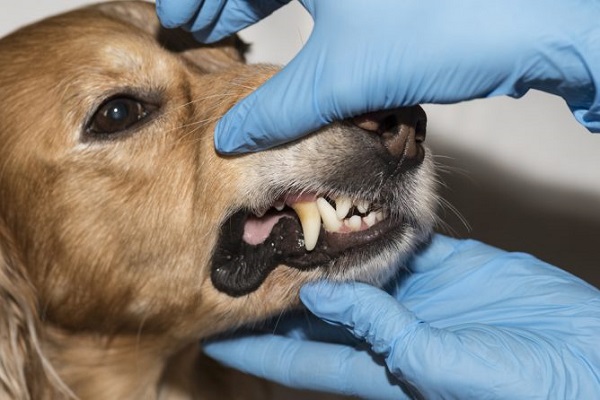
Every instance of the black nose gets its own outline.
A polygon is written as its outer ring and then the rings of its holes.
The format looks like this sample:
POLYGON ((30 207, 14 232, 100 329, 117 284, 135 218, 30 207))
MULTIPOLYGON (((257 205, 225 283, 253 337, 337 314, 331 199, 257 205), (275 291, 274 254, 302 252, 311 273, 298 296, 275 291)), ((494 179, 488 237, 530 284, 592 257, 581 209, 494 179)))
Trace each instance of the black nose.
POLYGON ((364 114, 354 118, 352 120, 355 125, 367 131, 378 135, 389 154, 396 158, 404 160, 408 162, 422 162, 425 153, 422 144, 425 140, 427 119, 425 112, 420 106, 410 106, 389 110, 385 110, 364 114))

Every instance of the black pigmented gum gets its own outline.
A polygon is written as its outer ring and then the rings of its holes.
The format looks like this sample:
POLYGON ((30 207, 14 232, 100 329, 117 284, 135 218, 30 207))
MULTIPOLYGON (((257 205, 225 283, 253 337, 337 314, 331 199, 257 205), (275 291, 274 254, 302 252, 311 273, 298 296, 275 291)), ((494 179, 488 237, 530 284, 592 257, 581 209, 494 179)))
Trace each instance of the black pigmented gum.
POLYGON ((323 264, 331 259, 329 255, 317 252, 307 252, 304 246, 303 235, 299 223, 293 218, 282 217, 273 228, 268 238, 262 243, 258 245, 250 245, 244 242, 242 238, 246 213, 238 212, 223 225, 218 245, 212 261, 211 278, 213 285, 219 290, 233 297, 237 297, 248 294, 258 289, 267 277, 278 265, 285 264, 300 269, 310 269, 323 264))

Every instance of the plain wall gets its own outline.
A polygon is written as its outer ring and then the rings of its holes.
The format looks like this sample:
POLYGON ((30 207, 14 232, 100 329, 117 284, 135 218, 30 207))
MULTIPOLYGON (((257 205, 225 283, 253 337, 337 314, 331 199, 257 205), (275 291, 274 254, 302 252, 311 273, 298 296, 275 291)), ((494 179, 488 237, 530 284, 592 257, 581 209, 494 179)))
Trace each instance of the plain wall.
MULTIPOLYGON (((463 237, 474 237, 505 249, 528 252, 578 275, 600 287, 600 135, 591 134, 574 120, 562 99, 532 91, 521 99, 497 98, 446 106, 425 105, 429 118, 428 143, 434 151, 440 167, 440 177, 446 186, 440 189, 448 204, 440 213, 444 222, 440 227, 441 231, 463 237)), ((295 55, 310 34, 311 19, 299 4, 293 3, 261 23, 242 32, 242 38, 251 43, 250 62, 286 63, 295 55)), ((18 27, 45 16, 92 2, 83 0, 22 0, 18 2, 5 2, 0 13, 0 36, 18 27)))

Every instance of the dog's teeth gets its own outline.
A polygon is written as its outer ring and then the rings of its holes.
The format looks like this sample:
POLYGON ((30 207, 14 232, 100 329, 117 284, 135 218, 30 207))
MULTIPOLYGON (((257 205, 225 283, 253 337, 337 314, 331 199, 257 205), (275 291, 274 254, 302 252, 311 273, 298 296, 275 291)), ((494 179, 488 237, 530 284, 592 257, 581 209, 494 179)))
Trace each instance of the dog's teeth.
POLYGON ((352 231, 356 231, 360 230, 362 223, 362 219, 359 215, 354 215, 348 219, 345 220, 345 222, 348 227, 352 231))
POLYGON ((273 206, 277 211, 282 211, 284 209, 285 205, 286 204, 282 201, 276 201, 273 206))
POLYGON ((318 198, 316 202, 325 230, 332 232, 337 232, 343 225, 342 221, 337 218, 336 211, 329 203, 328 201, 323 198, 318 198))
POLYGON ((361 213, 365 214, 369 209, 370 208, 370 204, 368 201, 362 200, 356 203, 357 210, 361 213))
POLYGON ((363 222, 369 227, 373 226, 377 222, 375 212, 372 212, 362 218, 363 222))
POLYGON ((385 219, 384 214, 382 211, 378 211, 374 213, 377 222, 383 221, 385 219))
POLYGON ((291 206, 297 214, 300 220, 304 235, 305 247, 307 251, 312 251, 315 247, 319 237, 321 226, 321 216, 316 202, 299 202, 292 205, 291 206))
POLYGON ((336 206, 336 215, 339 220, 343 220, 347 215, 352 207, 352 201, 349 197, 340 196, 335 200, 336 206))

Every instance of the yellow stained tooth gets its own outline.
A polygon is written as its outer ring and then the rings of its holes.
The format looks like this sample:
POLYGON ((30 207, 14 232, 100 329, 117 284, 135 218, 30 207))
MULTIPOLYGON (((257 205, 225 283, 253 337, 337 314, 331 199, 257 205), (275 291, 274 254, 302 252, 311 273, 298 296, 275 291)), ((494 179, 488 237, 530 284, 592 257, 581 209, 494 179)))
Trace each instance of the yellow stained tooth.
POLYGON ((312 251, 315 247, 319 237, 321 225, 321 217, 316 202, 299 202, 292 205, 291 206, 297 214, 300 220, 304 235, 305 247, 307 251, 312 251))
POLYGON ((330 232, 337 232, 343 225, 342 221, 337 218, 336 211, 329 203, 328 201, 323 198, 318 198, 316 204, 320 213, 321 218, 325 229, 330 232))
POLYGON ((349 197, 340 196, 335 200, 336 206, 336 213, 337 217, 339 220, 343 220, 347 215, 352 207, 352 201, 349 197))

